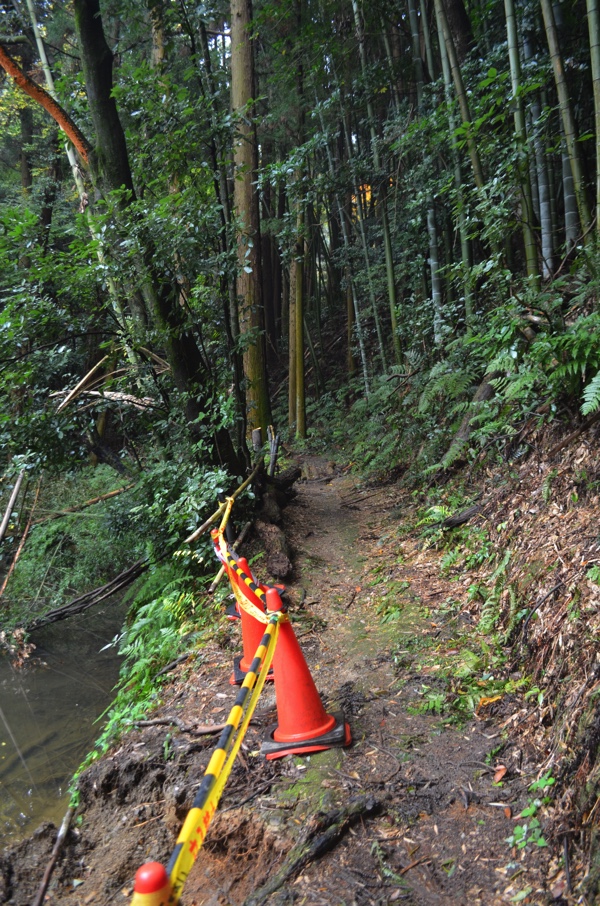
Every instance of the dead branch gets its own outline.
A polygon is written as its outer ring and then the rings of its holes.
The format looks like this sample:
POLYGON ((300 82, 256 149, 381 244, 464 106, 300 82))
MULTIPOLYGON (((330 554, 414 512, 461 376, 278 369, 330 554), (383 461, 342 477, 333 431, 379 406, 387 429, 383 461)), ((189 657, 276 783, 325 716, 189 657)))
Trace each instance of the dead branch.
POLYGON ((149 567, 149 562, 140 560, 124 570, 113 579, 104 585, 90 591, 76 598, 64 605, 35 620, 25 628, 29 632, 42 626, 62 620, 86 610, 125 588, 146 571, 149 567))
POLYGON ((59 512, 52 513, 37 520, 32 524, 36 525, 41 524, 61 517, 70 513, 78 512, 83 509, 110 498, 118 495, 134 487, 133 483, 127 485, 91 499, 81 504, 69 507, 59 512))
POLYGON ((78 394, 86 385, 88 382, 104 363, 108 360, 109 356, 105 355, 76 385, 71 391, 68 391, 65 397, 58 407, 57 412, 62 411, 78 394))
MULTIPOLYGON (((145 397, 141 398, 125 392, 104 390, 101 391, 83 388, 76 395, 80 397, 91 397, 92 401, 82 408, 89 408, 99 403, 106 402, 115 402, 123 405, 132 407, 142 411, 153 408, 160 408, 156 400, 150 397, 145 397)), ((57 391, 49 395, 54 398, 64 395, 65 391, 57 391)), ((58 411, 66 406, 66 401, 63 401, 57 410, 58 411)))
MULTIPOLYGON (((203 534, 223 513, 227 503, 222 503, 218 508, 203 524, 184 540, 184 543, 191 543, 203 534)), ((230 496, 233 499, 237 498, 251 483, 264 466, 264 462, 261 458, 246 480, 241 485, 240 484, 230 496)))
POLYGON ((310 862, 318 858, 335 846, 349 827, 363 816, 376 814, 381 804, 370 795, 352 798, 347 806, 328 813, 315 815, 308 823, 297 844, 292 848, 279 871, 265 884, 246 899, 243 906, 261 906, 266 903, 271 894, 279 889, 310 862))
POLYGON ((36 896, 31 906, 42 906, 50 879, 66 838, 74 812, 74 809, 70 807, 67 811, 64 817, 48 863, 46 869, 36 896))
POLYGON ((600 411, 595 414, 576 430, 572 432, 551 448, 548 453, 548 458, 552 458, 557 453, 586 431, 600 419, 600 411))
POLYGON ((482 511, 482 505, 476 504, 458 513, 452 515, 443 520, 441 523, 441 528, 455 528, 467 522, 482 511))
POLYGON ((0 44, 0 65, 14 80, 22 90, 45 109, 65 133, 76 148, 85 164, 88 164, 88 159, 92 149, 91 145, 74 122, 66 112, 43 87, 34 82, 20 67, 5 49, 0 44))
POLYGON ((173 717, 171 718, 161 718, 142 720, 137 720, 132 722, 134 726, 139 727, 166 726, 176 726, 180 731, 194 736, 215 735, 221 732, 227 724, 189 726, 177 718, 173 717))

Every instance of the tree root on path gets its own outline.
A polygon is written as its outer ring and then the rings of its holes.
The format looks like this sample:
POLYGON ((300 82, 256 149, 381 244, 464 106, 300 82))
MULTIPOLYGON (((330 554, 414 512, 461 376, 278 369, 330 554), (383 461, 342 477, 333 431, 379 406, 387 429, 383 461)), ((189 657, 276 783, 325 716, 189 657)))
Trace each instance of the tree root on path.
POLYGON ((319 813, 311 818, 297 843, 293 846, 279 871, 245 900, 243 906, 263 906, 270 895, 279 889, 311 861, 318 858, 336 845, 348 828, 364 815, 374 815, 380 810, 381 802, 369 795, 363 795, 350 800, 347 806, 325 814, 319 813))

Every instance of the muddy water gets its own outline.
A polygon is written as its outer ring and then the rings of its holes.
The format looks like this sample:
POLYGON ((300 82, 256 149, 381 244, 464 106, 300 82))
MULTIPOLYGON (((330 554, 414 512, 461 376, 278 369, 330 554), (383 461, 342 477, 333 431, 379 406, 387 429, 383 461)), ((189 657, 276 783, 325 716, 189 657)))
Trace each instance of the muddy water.
POLYGON ((68 785, 72 775, 100 733, 100 724, 94 723, 113 698, 112 690, 118 677, 120 661, 114 648, 101 651, 121 628, 125 609, 117 602, 42 629, 32 634, 31 640, 37 645, 30 665, 16 671, 7 656, 0 656, 0 845, 5 845, 28 835, 45 819, 59 824, 68 806, 68 785))

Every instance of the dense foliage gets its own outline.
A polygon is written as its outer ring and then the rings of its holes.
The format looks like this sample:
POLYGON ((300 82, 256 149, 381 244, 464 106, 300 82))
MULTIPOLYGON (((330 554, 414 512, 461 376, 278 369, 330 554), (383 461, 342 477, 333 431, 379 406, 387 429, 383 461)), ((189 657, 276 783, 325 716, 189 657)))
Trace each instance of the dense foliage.
MULTIPOLYGON (((309 0, 190 4, 183 0, 74 0, 73 4, 33 3, 2 4, 1 52, 58 101, 91 146, 89 157, 67 158, 57 122, 7 74, 0 94, 1 141, 0 214, 0 456, 8 490, 19 473, 66 475, 99 460, 120 474, 116 482, 137 485, 108 510, 108 533, 131 558, 169 550, 200 523, 216 497, 248 465, 245 430, 263 424, 268 389, 279 430, 338 447, 375 476, 408 470, 412 478, 485 455, 522 456, 524 426, 546 419, 592 417, 600 406, 595 195, 600 114, 598 17, 594 2, 463 4, 462 0, 319 4, 309 0), (241 15, 252 17, 239 42, 249 52, 238 60, 230 31, 241 15), (254 145, 255 163, 243 163, 239 143, 254 145), (251 199, 236 192, 251 167, 251 199), (243 90, 231 96, 234 74, 243 90)), ((57 553, 74 530, 63 521, 32 532, 32 550, 57 553)), ((27 505, 13 519, 5 540, 7 569, 23 530, 27 505)), ((17 567, 7 594, 21 595, 27 581, 17 567)), ((47 601, 77 584, 62 578, 47 601)))

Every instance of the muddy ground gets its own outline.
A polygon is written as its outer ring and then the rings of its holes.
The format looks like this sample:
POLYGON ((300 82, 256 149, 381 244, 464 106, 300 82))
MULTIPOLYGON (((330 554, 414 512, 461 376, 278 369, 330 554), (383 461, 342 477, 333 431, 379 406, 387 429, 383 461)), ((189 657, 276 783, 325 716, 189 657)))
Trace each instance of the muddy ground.
MULTIPOLYGON (((397 535, 409 503, 409 495, 396 487, 360 488, 348 473, 316 457, 304 457, 298 494, 284 513, 284 527, 294 555, 294 576, 288 591, 294 626, 318 688, 328 709, 343 709, 354 739, 349 748, 267 762, 258 753, 260 742, 277 717, 273 689, 266 688, 201 853, 187 881, 182 901, 185 906, 283 904, 380 906, 397 902, 427 906, 446 904, 565 903, 567 882, 559 846, 528 845, 521 850, 507 843, 532 797, 528 787, 539 774, 541 755, 505 718, 515 710, 507 694, 485 703, 468 719, 447 718, 435 708, 435 692, 444 658, 457 656, 457 639, 472 619, 467 609, 450 611, 442 604, 457 594, 456 581, 440 576, 440 552, 424 546, 418 534, 397 535)), ((161 725, 134 730, 110 756, 93 765, 81 778, 81 806, 45 897, 47 905, 127 904, 137 867, 147 860, 167 861, 216 741, 161 725)), ((224 721, 236 694, 229 681, 238 628, 226 626, 232 645, 213 646, 176 668, 156 717, 175 717, 189 727, 224 721)), ((31 839, 6 852, 0 863, 0 903, 31 904, 52 850, 57 829, 44 825, 31 839)))

